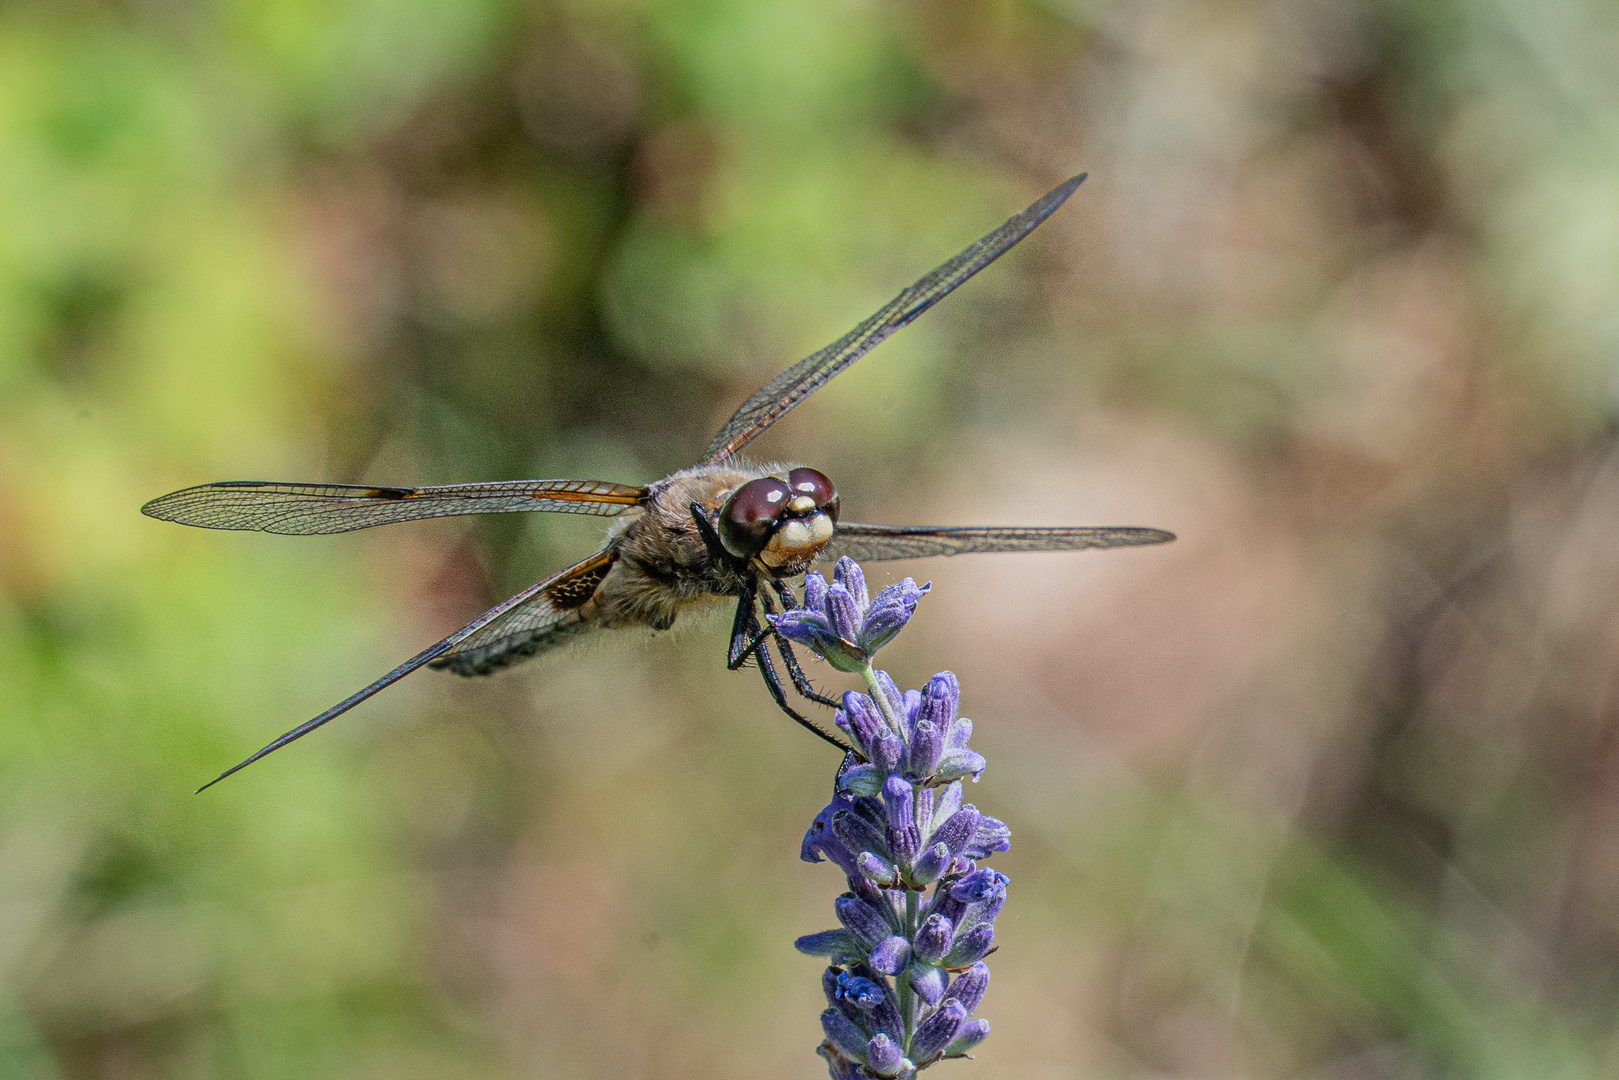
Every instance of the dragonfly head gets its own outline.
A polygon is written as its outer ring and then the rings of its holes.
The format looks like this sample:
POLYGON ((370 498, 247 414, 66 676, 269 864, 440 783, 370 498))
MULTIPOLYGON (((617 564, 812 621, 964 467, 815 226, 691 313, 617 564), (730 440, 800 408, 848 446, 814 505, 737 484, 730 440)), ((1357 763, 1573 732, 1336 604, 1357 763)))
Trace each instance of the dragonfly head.
POLYGON ((728 498, 719 515, 719 533, 726 550, 741 559, 758 560, 775 574, 790 574, 808 566, 832 538, 839 511, 839 497, 829 478, 815 469, 795 468, 783 476, 762 477, 743 484, 728 498))

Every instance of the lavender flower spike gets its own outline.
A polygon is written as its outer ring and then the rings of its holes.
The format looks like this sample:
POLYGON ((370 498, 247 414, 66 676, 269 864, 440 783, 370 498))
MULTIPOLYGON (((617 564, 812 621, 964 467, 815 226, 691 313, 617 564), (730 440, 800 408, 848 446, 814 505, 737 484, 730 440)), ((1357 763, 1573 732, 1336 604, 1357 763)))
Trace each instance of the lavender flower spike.
POLYGON ((931 590, 931 584, 919 586, 910 577, 881 591, 874 600, 869 599, 863 572, 853 560, 843 557, 834 568, 834 581, 829 585, 819 573, 806 574, 805 605, 768 618, 781 637, 811 649, 838 670, 857 674, 868 668, 873 653, 893 638, 911 618, 921 597, 931 590))
POLYGON ((847 692, 834 720, 863 758, 840 769, 835 799, 815 818, 802 847, 804 861, 832 861, 846 877, 849 889, 833 905, 840 927, 798 939, 798 950, 829 958, 822 982, 830 1008, 822 1016, 823 1041, 817 1051, 827 1062, 832 1080, 909 1079, 940 1061, 964 1055, 989 1035, 989 1021, 972 1017, 990 984, 985 958, 994 948, 996 919, 1006 899, 1007 877, 977 862, 1010 847, 1007 825, 962 801, 962 778, 977 779, 986 762, 968 747, 973 722, 959 715, 960 683, 949 671, 935 675, 923 690, 901 691, 888 674, 872 667, 872 655, 906 626, 928 589, 908 578, 869 599, 864 573, 848 558, 838 561, 831 583, 816 573, 806 577, 804 606, 771 618, 780 636, 805 646, 840 670, 862 675, 868 693, 847 692))

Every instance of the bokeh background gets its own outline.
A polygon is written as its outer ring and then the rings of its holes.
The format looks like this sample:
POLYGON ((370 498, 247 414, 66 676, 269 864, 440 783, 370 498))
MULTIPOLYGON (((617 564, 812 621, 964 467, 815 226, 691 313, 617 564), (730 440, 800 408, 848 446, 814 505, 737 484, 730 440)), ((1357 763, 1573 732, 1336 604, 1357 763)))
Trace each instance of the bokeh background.
POLYGON ((183 530, 136 514, 146 498, 224 477, 417 484, 557 475, 642 483, 688 463, 751 390, 1073 171, 1092 178, 1031 240, 778 425, 755 450, 816 464, 839 482, 848 518, 903 523, 1141 524, 1179 532, 1168 549, 882 565, 936 584, 887 664, 905 686, 954 668, 991 767, 972 797, 1013 826, 1012 892, 985 1012, 996 1033, 958 1077, 1578 1078, 1619 1074, 1619 8, 1594 0, 939 0, 12 0, 0 4, 0 1075, 34 1078, 818 1077, 818 969, 790 940, 830 925, 836 872, 797 861, 799 836, 830 790, 834 755, 774 712, 757 678, 723 671, 724 621, 545 659, 483 681, 425 672, 200 798, 190 789, 509 593, 592 549, 600 521, 532 516, 424 523, 318 540, 183 530))

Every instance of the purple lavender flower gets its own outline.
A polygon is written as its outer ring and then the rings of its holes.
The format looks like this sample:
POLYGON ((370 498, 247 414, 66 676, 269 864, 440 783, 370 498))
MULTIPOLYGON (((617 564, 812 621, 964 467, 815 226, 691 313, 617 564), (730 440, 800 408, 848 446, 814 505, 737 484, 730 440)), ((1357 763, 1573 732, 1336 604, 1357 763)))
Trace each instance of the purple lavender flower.
POLYGON ((891 935, 878 944, 871 952, 869 962, 875 970, 890 976, 897 975, 908 967, 910 955, 910 945, 905 937, 898 935, 891 935))
POLYGON ((937 964, 949 953, 954 940, 955 928, 949 919, 936 912, 926 918, 916 933, 914 943, 914 952, 918 960, 929 965, 937 964))
POLYGON ((872 654, 894 637, 911 618, 921 597, 931 590, 931 584, 919 586, 910 577, 881 591, 874 601, 869 598, 863 571, 852 559, 839 559, 831 585, 816 571, 806 575, 804 605, 769 618, 780 636, 811 649, 839 670, 856 674, 869 666, 872 654))
POLYGON ((841 559, 830 583, 818 573, 806 577, 804 606, 771 618, 781 636, 806 646, 840 670, 863 675, 868 693, 847 692, 834 719, 862 757, 840 770, 834 800, 815 818, 801 848, 804 861, 830 860, 844 873, 850 889, 833 904, 840 928, 799 938, 798 950, 830 959, 822 981, 829 1006, 822 1016, 823 1041, 817 1052, 826 1060, 833 1080, 907 1079, 942 1059, 964 1056, 990 1033, 988 1021, 972 1018, 989 984, 989 970, 983 960, 994 948, 994 923, 1006 899, 1007 877, 977 862, 1011 845, 1007 826, 963 801, 963 780, 978 780, 986 761, 968 747, 973 723, 960 715, 960 683, 950 671, 936 674, 922 690, 901 691, 888 675, 872 666, 872 655, 904 627, 931 586, 918 586, 909 578, 869 599, 863 571, 849 559, 841 559))
POLYGON ((900 1046, 883 1033, 879 1033, 870 1040, 867 1049, 867 1065, 879 1077, 896 1077, 905 1067, 905 1059, 900 1046))

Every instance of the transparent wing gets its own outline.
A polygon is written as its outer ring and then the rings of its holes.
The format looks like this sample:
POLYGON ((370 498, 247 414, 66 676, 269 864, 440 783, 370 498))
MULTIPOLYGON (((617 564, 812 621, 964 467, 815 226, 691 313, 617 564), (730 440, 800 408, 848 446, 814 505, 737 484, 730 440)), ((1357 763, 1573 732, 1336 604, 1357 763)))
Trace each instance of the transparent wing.
POLYGON ((578 609, 589 600, 616 560, 616 553, 609 547, 543 583, 538 592, 477 629, 430 662, 432 667, 467 676, 488 674, 587 633, 592 628, 578 618, 578 609))
POLYGON ((610 565, 612 554, 605 551, 526 589, 486 612, 468 624, 314 718, 289 731, 197 790, 202 791, 258 760, 315 730, 422 666, 453 652, 457 646, 474 639, 486 628, 499 625, 510 626, 514 620, 529 626, 531 632, 548 618, 553 626, 566 622, 578 623, 576 612, 571 608, 558 606, 558 599, 565 605, 588 584, 585 600, 600 580, 597 569, 604 557, 610 565))
POLYGON ((847 367, 917 317, 1023 239, 1057 209, 1086 178, 1083 173, 1065 182, 1004 224, 916 282, 842 338, 783 371, 743 404, 714 438, 699 464, 711 464, 735 453, 847 367))
POLYGON ((602 482, 570 480, 528 480, 407 488, 333 484, 307 484, 243 481, 218 482, 184 489, 147 502, 140 511, 150 517, 205 528, 305 535, 339 533, 397 522, 452 515, 526 511, 547 511, 612 516, 640 503, 646 489, 602 482))
POLYGON ((832 562, 845 555, 858 561, 879 561, 988 552, 1043 552, 1124 547, 1165 543, 1176 539, 1174 534, 1163 530, 1135 527, 1047 527, 895 526, 841 523, 819 559, 832 562))

